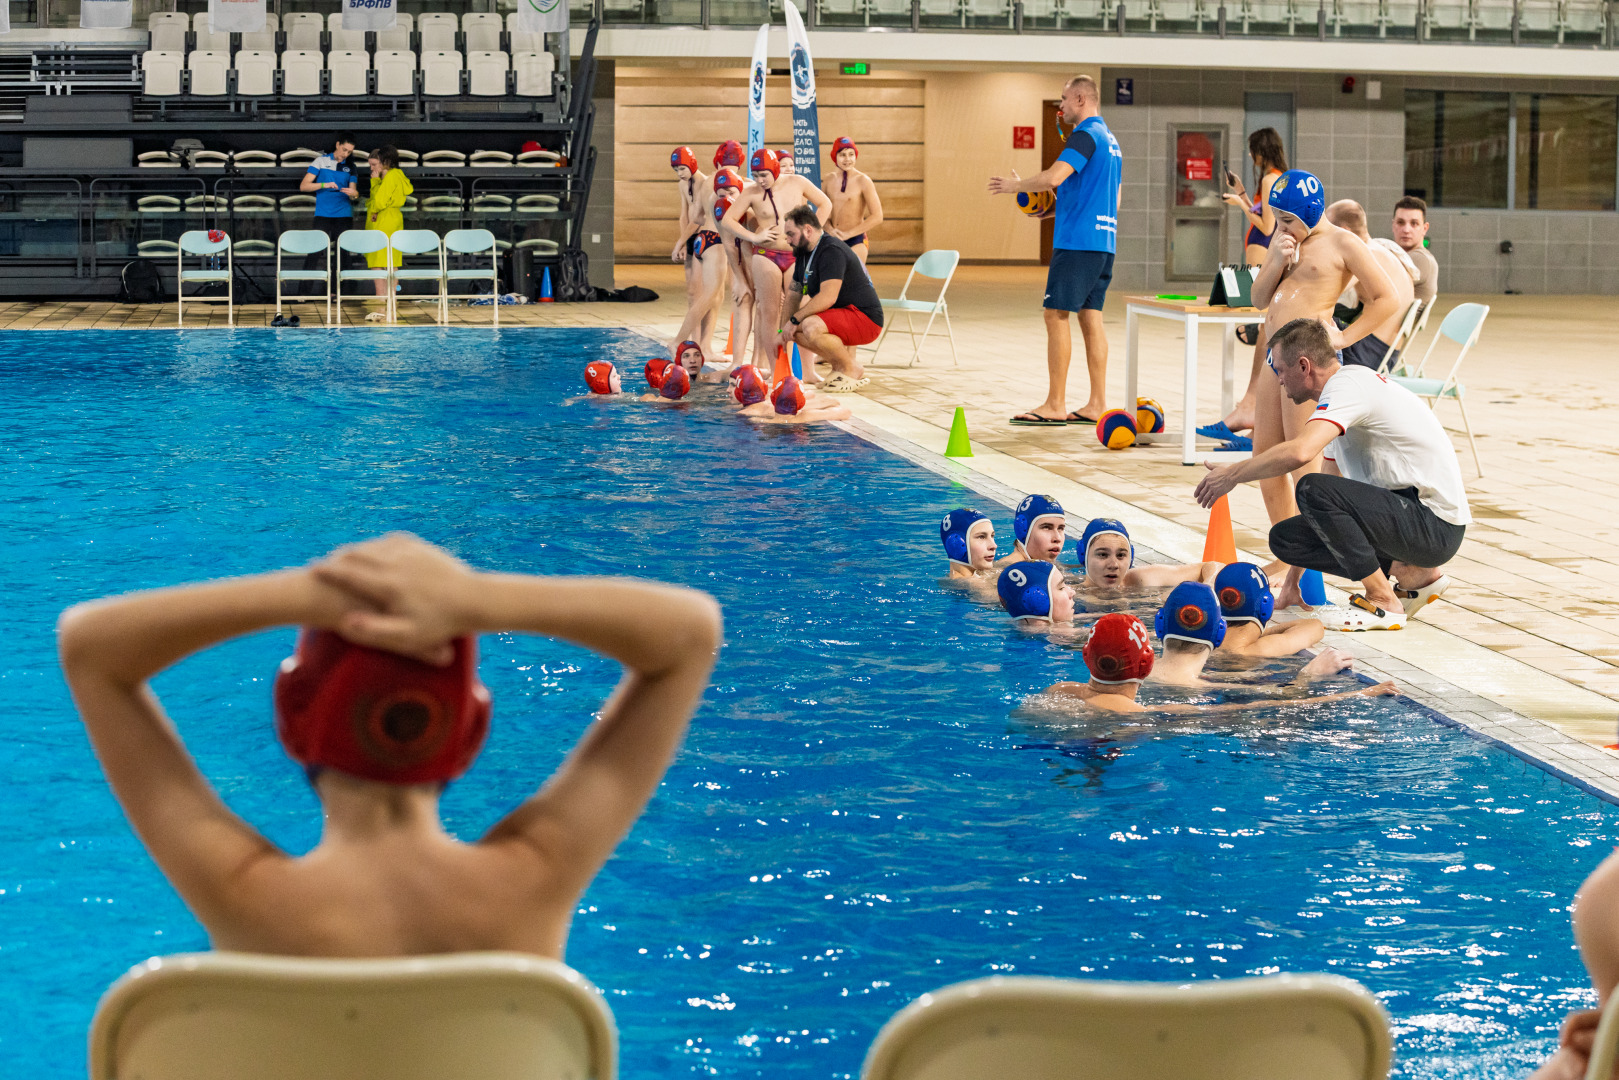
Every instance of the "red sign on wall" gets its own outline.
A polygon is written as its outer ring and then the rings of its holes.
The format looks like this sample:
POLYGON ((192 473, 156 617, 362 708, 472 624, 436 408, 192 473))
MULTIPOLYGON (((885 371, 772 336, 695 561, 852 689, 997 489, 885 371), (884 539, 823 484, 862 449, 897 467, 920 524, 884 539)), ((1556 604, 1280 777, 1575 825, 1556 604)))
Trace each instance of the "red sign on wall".
POLYGON ((1193 181, 1209 181, 1213 179, 1213 158, 1189 157, 1184 162, 1186 179, 1193 181))
POLYGON ((1013 126, 1013 149, 1035 149, 1035 127, 1029 127, 1013 126))

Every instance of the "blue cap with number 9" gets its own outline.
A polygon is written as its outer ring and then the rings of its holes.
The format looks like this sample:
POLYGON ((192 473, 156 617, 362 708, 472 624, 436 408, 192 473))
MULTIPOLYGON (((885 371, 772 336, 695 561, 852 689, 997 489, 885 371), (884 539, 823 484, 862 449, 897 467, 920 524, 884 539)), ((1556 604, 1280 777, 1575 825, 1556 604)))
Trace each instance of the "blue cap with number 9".
POLYGON ((1307 227, 1314 228, 1323 215, 1325 205, 1324 194, 1321 182, 1314 174, 1303 170, 1294 169, 1283 173, 1275 182, 1268 197, 1268 203, 1273 209, 1293 215, 1305 223, 1307 227))
POLYGON ((1060 574, 1052 563, 1043 561, 1022 561, 1006 567, 997 580, 997 592, 1004 606, 1013 619, 1034 618, 1050 620, 1052 611, 1053 578, 1057 578, 1057 586, 1061 584, 1060 574))

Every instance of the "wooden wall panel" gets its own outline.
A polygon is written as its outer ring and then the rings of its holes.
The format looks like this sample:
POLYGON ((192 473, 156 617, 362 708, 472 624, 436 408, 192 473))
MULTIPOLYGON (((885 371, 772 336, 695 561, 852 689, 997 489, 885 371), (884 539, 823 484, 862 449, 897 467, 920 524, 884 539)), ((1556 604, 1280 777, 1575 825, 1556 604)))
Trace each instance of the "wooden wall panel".
MULTIPOLYGON (((709 170, 714 147, 726 138, 746 139, 747 71, 742 69, 619 68, 615 80, 615 250, 619 259, 666 259, 677 233, 678 193, 668 164, 670 151, 678 145, 692 145, 705 172, 709 170)), ((819 123, 824 149, 839 135, 849 135, 861 146, 860 166, 877 180, 884 201, 885 221, 872 240, 882 256, 905 262, 923 250, 925 86, 923 79, 818 77, 819 123)), ((767 84, 766 142, 775 147, 791 145, 791 125, 788 79, 771 76, 767 84)), ((822 158, 823 182, 836 171, 822 158)))

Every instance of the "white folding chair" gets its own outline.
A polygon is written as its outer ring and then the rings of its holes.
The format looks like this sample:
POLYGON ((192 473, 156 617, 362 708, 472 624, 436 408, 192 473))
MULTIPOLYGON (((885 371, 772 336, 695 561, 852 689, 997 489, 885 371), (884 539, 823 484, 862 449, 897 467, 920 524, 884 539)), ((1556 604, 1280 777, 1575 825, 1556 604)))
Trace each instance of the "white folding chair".
POLYGON ((553 76, 555 69, 555 57, 549 52, 530 51, 526 52, 515 52, 512 59, 516 76, 516 95, 529 97, 548 97, 554 93, 553 76))
POLYGON ((231 1077, 235 1080, 328 1080, 335 1077, 388 1077, 392 1080, 441 1080, 474 1076, 484 1080, 559 1080, 570 1077, 617 1080, 617 1036, 612 1015, 599 992, 582 976, 561 962, 525 954, 488 952, 381 959, 312 959, 215 952, 153 958, 124 975, 103 995, 90 1029, 89 1080, 137 1077, 231 1077))
POLYGON ((415 75, 417 64, 415 52, 407 50, 384 50, 379 48, 373 59, 373 69, 376 73, 376 93, 380 96, 403 97, 413 96, 415 92, 415 75))
POLYGON ((1389 376, 1389 381, 1399 384, 1429 402, 1431 408, 1435 408, 1440 400, 1448 399, 1457 401, 1478 475, 1482 477, 1482 467, 1464 404, 1465 387, 1457 381, 1457 375, 1465 356, 1478 339, 1483 324, 1490 310, 1488 305, 1466 303, 1457 306, 1446 315, 1422 359, 1415 368, 1412 376, 1389 376), (1461 349, 1445 379, 1424 378, 1426 365, 1441 337, 1457 342, 1461 349))
POLYGON ((505 96, 507 92, 507 77, 509 70, 509 58, 504 51, 488 52, 469 52, 467 56, 467 66, 469 73, 469 94, 477 96, 505 96))
MULTIPOLYGON (((960 259, 959 251, 935 249, 923 253, 914 263, 905 285, 898 299, 880 301, 886 313, 891 311, 904 313, 907 321, 906 332, 913 338, 913 355, 908 366, 915 366, 919 361, 920 348, 937 317, 943 314, 954 363, 959 366, 946 299, 946 293, 960 259), (917 275, 942 281, 937 297, 933 301, 912 300, 908 298, 908 289, 917 275), (922 313, 928 314, 928 322, 919 336, 914 329, 913 316, 922 313)), ((873 347, 872 364, 895 323, 891 317, 885 317, 883 330, 873 347)))
MULTIPOLYGON (((351 294, 345 296, 342 290, 343 283, 349 281, 382 281, 386 283, 384 291, 386 319, 391 324, 394 320, 394 303, 391 268, 385 267, 374 268, 366 267, 359 269, 339 269, 337 275, 337 294, 335 298, 337 322, 341 323, 341 305, 345 299, 362 300, 376 299, 375 295, 351 294)), ((363 255, 387 251, 389 243, 387 234, 379 230, 346 230, 339 234, 337 242, 339 262, 343 253, 363 255)))
POLYGON ((1110 982, 1038 977, 994 977, 956 984, 923 996, 892 1017, 875 1038, 862 1067, 862 1080, 963 1080, 996 1077, 1048 1080, 1073 1076, 1093 1080, 1161 1080, 1185 1077, 1227 1080, 1385 1080, 1393 1053, 1387 1017, 1378 1000, 1360 984, 1339 976, 1320 974, 1213 980, 1188 984, 1110 982))
POLYGON ((462 57, 460 52, 452 50, 426 51, 425 46, 421 58, 421 69, 423 77, 423 93, 440 96, 458 96, 461 92, 462 57))
POLYGON ((498 326, 499 293, 498 270, 498 249, 493 233, 486 229, 455 229, 446 233, 443 240, 446 259, 454 255, 477 256, 487 252, 491 260, 490 268, 446 269, 444 289, 448 292, 449 281, 480 281, 485 279, 490 280, 493 318, 492 325, 498 326))
MULTIPOLYGON (((273 51, 244 49, 236 52, 233 63, 236 74, 236 94, 247 96, 271 96, 274 92, 274 75, 277 64, 277 56, 273 51)), ((248 163, 239 161, 243 167, 250 167, 248 163)))
POLYGON ((143 77, 143 92, 148 96, 174 96, 181 94, 181 73, 183 69, 184 53, 179 51, 150 50, 142 53, 141 66, 143 77))
POLYGON ((283 231, 278 238, 276 254, 276 316, 282 315, 284 297, 291 302, 308 302, 321 301, 324 306, 324 325, 332 324, 331 239, 323 230, 304 229, 283 231), (321 294, 286 297, 283 291, 283 282, 306 282, 321 281, 321 294), (321 270, 303 269, 303 259, 318 253, 325 253, 326 267, 321 270), (282 255, 298 256, 301 260, 298 269, 283 268, 282 255))
POLYGON ((233 280, 233 266, 230 237, 222 232, 220 240, 211 240, 206 230, 189 230, 181 234, 177 246, 177 286, 176 290, 177 312, 177 325, 183 326, 184 286, 189 283, 207 285, 223 282, 226 288, 224 297, 194 296, 190 298, 194 303, 226 302, 227 306, 228 324, 234 325, 233 280), (186 270, 185 260, 188 255, 203 258, 218 256, 224 254, 225 269, 204 268, 186 270))
POLYGON ((362 96, 368 93, 367 77, 371 58, 363 51, 334 51, 327 55, 329 93, 335 96, 362 96))
POLYGON ((436 305, 436 321, 441 325, 447 324, 447 295, 443 244, 438 234, 431 230, 409 230, 401 229, 389 235, 390 258, 396 284, 408 281, 431 281, 435 283, 435 292, 432 296, 395 294, 395 314, 399 301, 432 302, 436 305), (405 256, 423 256, 432 254, 435 263, 433 267, 409 267, 405 265, 405 256))
POLYGON ((1389 374, 1395 356, 1404 352, 1410 341, 1423 306, 1422 299, 1416 298, 1408 307, 1394 339, 1388 346, 1377 370, 1381 374, 1389 374))
POLYGON ((195 50, 188 55, 187 65, 190 76, 190 94, 197 96, 221 96, 227 93, 227 76, 230 69, 229 53, 195 50))

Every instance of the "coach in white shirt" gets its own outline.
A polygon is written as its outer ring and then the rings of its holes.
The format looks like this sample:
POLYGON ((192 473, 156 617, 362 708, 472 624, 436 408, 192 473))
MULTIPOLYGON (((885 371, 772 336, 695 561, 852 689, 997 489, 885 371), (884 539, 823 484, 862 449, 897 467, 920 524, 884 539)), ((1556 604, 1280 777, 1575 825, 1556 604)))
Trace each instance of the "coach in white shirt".
POLYGON ((1299 318, 1284 326, 1271 338, 1269 364, 1293 402, 1320 401, 1315 413, 1296 437, 1238 464, 1213 466, 1195 490, 1198 503, 1207 508, 1238 484, 1282 475, 1324 456, 1324 471, 1300 478, 1294 490, 1300 514, 1275 524, 1268 538, 1273 554, 1291 567, 1277 607, 1300 603, 1298 581, 1305 568, 1360 581, 1366 590, 1347 605, 1322 614, 1327 628, 1345 630, 1396 629, 1449 585, 1441 569, 1458 551, 1471 516, 1454 449, 1433 411, 1411 393, 1367 368, 1340 364, 1325 328, 1317 321, 1299 318))

